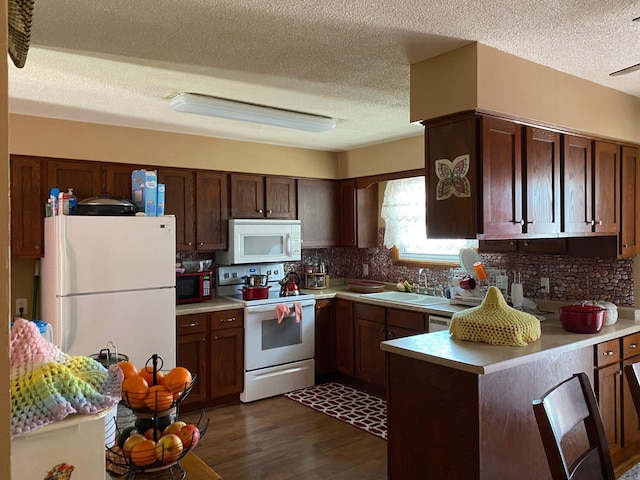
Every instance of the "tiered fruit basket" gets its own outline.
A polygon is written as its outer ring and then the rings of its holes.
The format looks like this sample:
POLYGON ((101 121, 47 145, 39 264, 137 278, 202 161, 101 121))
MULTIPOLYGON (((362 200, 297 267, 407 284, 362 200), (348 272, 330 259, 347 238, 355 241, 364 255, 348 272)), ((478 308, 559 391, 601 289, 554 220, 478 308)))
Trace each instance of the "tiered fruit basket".
POLYGON ((154 353, 140 372, 127 361, 119 364, 125 376, 122 386, 122 398, 121 405, 131 410, 136 419, 135 424, 124 428, 115 421, 115 443, 107 446, 107 470, 120 475, 127 473, 126 479, 133 479, 139 473, 152 473, 167 470, 171 478, 185 479, 186 474, 179 461, 196 446, 204 435, 208 427, 208 420, 203 422, 202 415, 196 424, 191 424, 178 420, 179 405, 187 397, 196 380, 185 367, 175 367, 165 374, 162 370, 163 360, 154 353))

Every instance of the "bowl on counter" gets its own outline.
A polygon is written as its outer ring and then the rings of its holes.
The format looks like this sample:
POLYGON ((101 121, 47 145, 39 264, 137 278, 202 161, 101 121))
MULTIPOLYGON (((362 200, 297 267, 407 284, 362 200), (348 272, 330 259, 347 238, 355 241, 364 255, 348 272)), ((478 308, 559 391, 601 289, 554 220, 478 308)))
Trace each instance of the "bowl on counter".
POLYGON ((197 272, 201 272, 209 270, 212 264, 212 260, 184 260, 180 263, 182 263, 182 268, 184 268, 186 272, 190 273, 197 272))
POLYGON ((604 325, 605 317, 605 309, 596 305, 568 305, 559 308, 560 320, 563 327, 566 331, 574 333, 596 333, 600 331, 604 325))

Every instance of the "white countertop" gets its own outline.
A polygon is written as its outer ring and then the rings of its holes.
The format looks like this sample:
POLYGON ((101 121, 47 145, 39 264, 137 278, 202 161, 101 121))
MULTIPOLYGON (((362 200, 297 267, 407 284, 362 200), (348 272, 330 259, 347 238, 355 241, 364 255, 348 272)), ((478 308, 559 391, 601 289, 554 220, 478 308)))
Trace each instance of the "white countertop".
POLYGON ((477 374, 486 374, 499 371, 544 358, 546 356, 592 346, 596 344, 640 331, 640 322, 629 319, 620 319, 613 325, 604 328, 597 334, 576 334, 565 331, 559 321, 558 316, 553 314, 541 323, 541 337, 525 347, 503 346, 460 340, 450 335, 448 331, 444 331, 401 338, 382 342, 381 350, 477 374))

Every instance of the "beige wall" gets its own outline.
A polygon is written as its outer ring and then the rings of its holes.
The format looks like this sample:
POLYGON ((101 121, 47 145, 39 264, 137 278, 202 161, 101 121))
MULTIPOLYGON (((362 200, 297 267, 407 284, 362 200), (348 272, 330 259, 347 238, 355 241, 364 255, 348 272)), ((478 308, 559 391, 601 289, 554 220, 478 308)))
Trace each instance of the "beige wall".
POLYGON ((372 146, 357 149, 339 153, 339 178, 351 178, 424 168, 424 135, 416 136, 372 146))
POLYGON ((447 114, 475 108, 502 113, 540 123, 553 125, 573 130, 640 144, 640 99, 508 54, 479 43, 475 43, 411 66, 411 121, 433 118, 447 114))
POLYGON ((10 118, 9 147, 11 153, 39 156, 102 161, 121 163, 141 163, 156 166, 172 166, 213 170, 257 173, 331 179, 338 178, 338 161, 336 153, 278 146, 156 131, 85 123, 12 114, 10 118))

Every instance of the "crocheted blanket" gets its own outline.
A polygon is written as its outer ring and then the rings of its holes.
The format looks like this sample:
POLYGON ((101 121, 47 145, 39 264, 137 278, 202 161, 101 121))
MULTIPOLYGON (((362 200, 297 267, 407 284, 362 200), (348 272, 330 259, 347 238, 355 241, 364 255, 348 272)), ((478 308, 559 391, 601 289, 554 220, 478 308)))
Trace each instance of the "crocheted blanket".
POLYGON ((11 424, 12 436, 28 432, 63 419, 71 414, 95 414, 117 404, 121 398, 122 370, 116 365, 111 365, 108 370, 97 361, 89 357, 68 355, 42 337, 35 323, 24 319, 17 319, 12 327, 10 344, 11 352, 10 362, 11 406, 12 411, 11 424))

